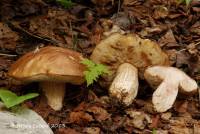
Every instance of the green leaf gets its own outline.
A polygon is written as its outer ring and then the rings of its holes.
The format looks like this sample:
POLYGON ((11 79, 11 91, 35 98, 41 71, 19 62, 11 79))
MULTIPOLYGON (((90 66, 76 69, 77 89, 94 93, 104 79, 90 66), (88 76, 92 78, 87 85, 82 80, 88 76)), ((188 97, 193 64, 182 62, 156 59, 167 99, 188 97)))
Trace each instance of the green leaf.
POLYGON ((189 4, 190 4, 192 0, 185 0, 186 5, 189 6, 189 4))
POLYGON ((189 4, 193 1, 191 0, 178 0, 179 3, 185 3, 188 8, 189 4))
POLYGON ((155 128, 153 128, 152 133, 153 134, 157 134, 157 132, 155 128))
POLYGON ((0 98, 3 102, 7 108, 9 108, 19 104, 25 101, 26 100, 31 99, 38 96, 40 94, 36 93, 30 93, 25 95, 19 96, 18 96, 14 93, 6 89, 2 88, 0 88, 0 98))
POLYGON ((60 3, 63 7, 68 8, 70 8, 73 4, 71 0, 56 0, 56 2, 60 3))
POLYGON ((87 83, 87 87, 88 86, 94 83, 94 81, 98 81, 97 80, 102 74, 109 73, 108 69, 105 65, 99 64, 97 64, 92 61, 88 59, 84 59, 81 63, 87 66, 87 71, 84 71, 85 78, 87 83))
POLYGON ((88 59, 84 59, 84 60, 80 62, 85 65, 86 65, 88 69, 95 67, 96 64, 92 61, 88 59))

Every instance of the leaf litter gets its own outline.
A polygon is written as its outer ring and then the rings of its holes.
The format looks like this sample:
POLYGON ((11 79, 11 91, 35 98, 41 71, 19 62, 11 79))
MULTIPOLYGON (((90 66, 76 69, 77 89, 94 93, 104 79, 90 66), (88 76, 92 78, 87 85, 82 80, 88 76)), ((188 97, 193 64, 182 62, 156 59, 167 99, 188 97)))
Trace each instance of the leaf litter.
MULTIPOLYGON (((64 9, 53 1, 43 0, 16 1, 10 0, 2 0, 0 6, 0 49, 0 85, 3 87, 10 87, 13 89, 20 88, 16 91, 18 95, 24 93, 24 89, 28 90, 34 88, 38 89, 39 87, 35 85, 29 84, 25 86, 10 85, 10 80, 6 74, 9 67, 15 60, 23 54, 38 47, 42 47, 48 45, 54 45, 73 49, 80 52, 89 57, 95 46, 99 41, 105 37, 102 33, 110 31, 116 25, 126 33, 133 32, 143 38, 147 38, 158 42, 162 48, 169 55, 171 65, 180 68, 189 74, 189 75, 200 83, 200 59, 199 55, 200 45, 200 2, 196 0, 192 1, 188 7, 183 3, 178 3, 174 0, 165 1, 163 0, 151 0, 147 1, 137 0, 127 0, 121 1, 105 0, 72 1, 76 3, 71 9, 64 9), (12 23, 15 27, 10 27, 8 23, 12 23)), ((180 134, 200 133, 200 125, 199 123, 200 105, 197 94, 192 97, 185 100, 184 96, 179 97, 173 108, 166 113, 159 114, 152 110, 152 106, 149 99, 153 93, 142 86, 140 90, 145 90, 136 99, 130 107, 124 108, 113 102, 106 96, 108 92, 96 83, 91 87, 87 88, 84 86, 75 86, 69 85, 69 89, 74 89, 66 91, 69 95, 67 99, 64 103, 64 108, 58 112, 53 111, 47 104, 43 95, 34 100, 30 100, 23 104, 39 113, 49 124, 63 124, 66 126, 56 127, 52 128, 56 134, 68 134, 91 133, 95 134, 110 133, 153 133, 153 132, 165 134, 171 133, 180 134), (87 93, 79 90, 92 90, 87 93)))

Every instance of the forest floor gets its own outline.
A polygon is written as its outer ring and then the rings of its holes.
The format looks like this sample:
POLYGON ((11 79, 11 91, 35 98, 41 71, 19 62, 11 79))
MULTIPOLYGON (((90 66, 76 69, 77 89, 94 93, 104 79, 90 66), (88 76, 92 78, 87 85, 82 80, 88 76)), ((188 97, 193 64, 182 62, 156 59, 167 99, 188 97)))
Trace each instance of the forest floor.
POLYGON ((129 134, 133 133, 144 134, 200 134, 200 104, 198 94, 188 97, 179 95, 175 103, 171 109, 164 113, 156 113, 153 109, 151 101, 153 92, 150 87, 145 81, 141 80, 140 85, 139 94, 130 107, 122 107, 112 104, 109 100, 107 89, 102 88, 97 82, 88 88, 85 84, 80 86, 68 85, 63 108, 61 111, 55 111, 48 106, 46 100, 37 83, 32 83, 24 85, 17 85, 11 84, 10 78, 8 77, 7 72, 11 64, 15 62, 18 58, 30 51, 49 45, 59 46, 72 49, 81 52, 85 57, 89 57, 96 45, 101 41, 103 33, 114 25, 118 26, 124 31, 138 34, 142 38, 146 38, 157 42, 160 46, 168 55, 172 66, 182 69, 190 76, 198 82, 200 82, 200 1, 193 1, 187 7, 185 3, 178 3, 174 0, 126 0, 122 1, 118 0, 73 0, 74 4, 67 9, 52 0, 0 0, 0 87, 6 87, 18 94, 22 94, 30 92, 39 92, 41 96, 25 102, 23 105, 32 109, 42 116, 56 134, 78 134, 82 133, 89 134, 129 134))

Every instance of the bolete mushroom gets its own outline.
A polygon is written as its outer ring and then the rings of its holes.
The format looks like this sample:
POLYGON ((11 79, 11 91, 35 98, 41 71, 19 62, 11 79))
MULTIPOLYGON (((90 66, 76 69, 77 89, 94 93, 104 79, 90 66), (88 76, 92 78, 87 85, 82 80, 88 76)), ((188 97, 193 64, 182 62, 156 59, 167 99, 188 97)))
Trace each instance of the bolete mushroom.
POLYGON ((154 66, 152 67, 150 67, 145 70, 144 76, 147 81, 151 86, 151 87, 155 89, 157 87, 156 91, 153 94, 152 102, 153 102, 154 107, 157 112, 164 112, 171 108, 177 96, 179 90, 182 93, 187 94, 191 94, 197 92, 198 85, 197 85, 196 81, 191 78, 188 76, 182 71, 174 67, 154 66))
POLYGON ((9 70, 8 75, 14 78, 23 82, 31 82, 36 81, 40 82, 43 91, 47 98, 48 104, 55 110, 60 110, 62 107, 62 103, 65 93, 65 83, 69 83, 76 84, 78 85, 83 83, 84 81, 83 72, 85 68, 85 66, 84 65, 80 63, 83 58, 81 54, 77 52, 65 48, 48 46, 40 49, 39 50, 30 52, 26 54, 20 58, 13 64, 9 70))
POLYGON ((137 84, 136 80, 132 80, 138 75, 136 69, 134 68, 137 68, 139 73, 140 78, 143 78, 143 74, 146 67, 153 65, 168 65, 169 61, 167 56, 161 49, 158 44, 154 43, 154 42, 147 39, 142 39, 136 35, 131 34, 123 35, 118 33, 114 33, 103 40, 96 46, 90 58, 96 63, 104 64, 108 66, 110 72, 109 75, 104 75, 103 78, 103 82, 101 82, 101 86, 108 87, 111 83, 110 89, 109 87, 110 96, 112 96, 118 98, 120 102, 121 102, 128 105, 131 104, 136 95, 129 95, 133 93, 137 93, 138 88, 135 88, 137 84), (116 73, 119 66, 124 63, 129 63, 127 68, 127 64, 123 66, 120 67, 116 76, 116 73), (131 73, 130 72, 135 75, 131 75, 127 73, 131 73), (121 82, 123 82, 123 84, 117 84, 121 82), (127 86, 128 82, 131 86, 127 86), (116 85, 121 85, 117 88, 116 85), (116 77, 118 78, 114 79, 115 75, 116 77), (131 102, 127 102, 128 99, 131 102), (118 90, 116 91, 114 93, 114 90, 118 90), (134 89, 132 86, 135 86, 134 89), (112 80, 113 82, 111 85, 112 80), (115 85, 114 87, 112 86, 115 85), (136 91, 131 91, 134 90, 136 91))
POLYGON ((132 65, 128 63, 122 63, 118 68, 116 74, 116 76, 113 81, 109 89, 109 92, 111 96, 117 98, 117 99, 122 101, 127 106, 131 104, 133 100, 136 96, 138 91, 139 82, 138 81, 138 69, 132 65))

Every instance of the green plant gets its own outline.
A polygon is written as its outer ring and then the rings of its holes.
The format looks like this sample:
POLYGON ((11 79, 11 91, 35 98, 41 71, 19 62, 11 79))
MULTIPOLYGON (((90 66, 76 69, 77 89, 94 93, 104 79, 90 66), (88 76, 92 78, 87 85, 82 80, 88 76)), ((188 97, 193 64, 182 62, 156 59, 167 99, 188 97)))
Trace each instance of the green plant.
POLYGON ((73 4, 74 3, 70 0, 56 0, 56 2, 60 4, 64 7, 66 8, 70 8, 73 4))
POLYGON ((181 3, 185 3, 187 7, 188 5, 189 7, 189 4, 193 1, 191 0, 177 0, 181 3))
POLYGON ((105 65, 101 64, 97 64, 92 61, 88 59, 84 59, 81 63, 87 66, 87 71, 84 71, 85 78, 87 83, 87 86, 91 85, 91 83, 92 85, 94 81, 98 81, 96 80, 98 79, 100 75, 108 73, 107 74, 109 73, 108 69, 105 65))
POLYGON ((40 94, 36 93, 30 93, 25 95, 19 96, 18 96, 14 93, 4 88, 0 88, 0 98, 3 102, 6 107, 9 108, 10 108, 19 104, 25 101, 26 100, 31 99, 38 96, 40 94))
POLYGON ((155 128, 153 128, 152 133, 153 134, 157 134, 157 132, 155 128))

